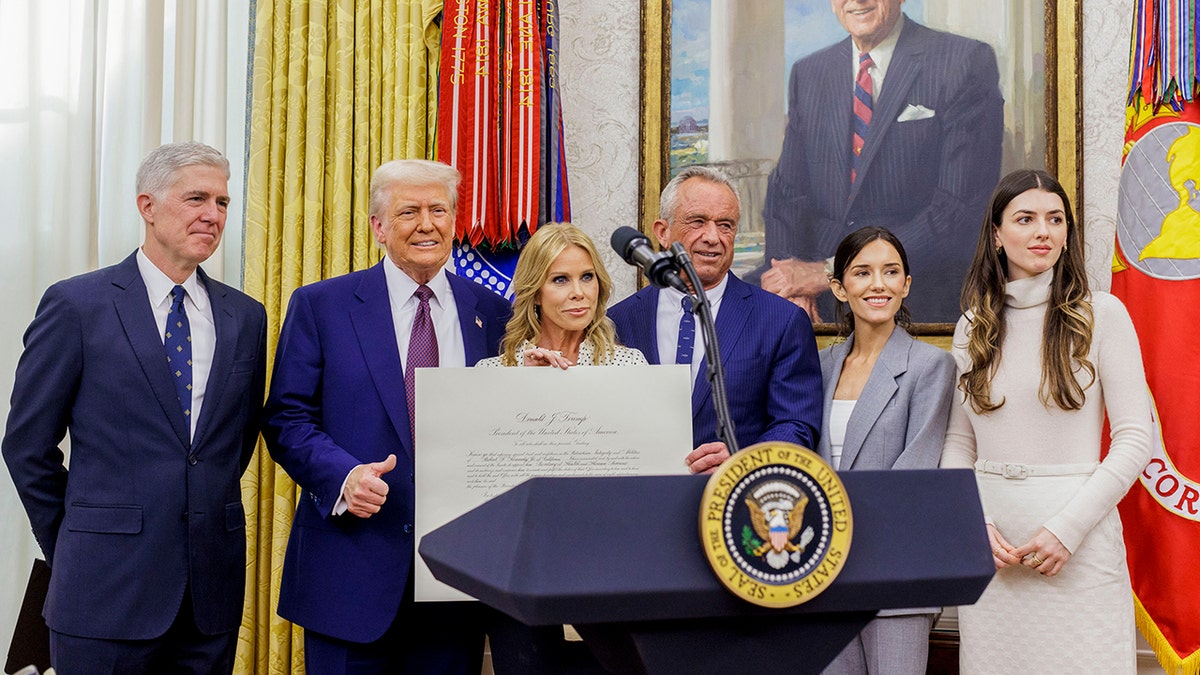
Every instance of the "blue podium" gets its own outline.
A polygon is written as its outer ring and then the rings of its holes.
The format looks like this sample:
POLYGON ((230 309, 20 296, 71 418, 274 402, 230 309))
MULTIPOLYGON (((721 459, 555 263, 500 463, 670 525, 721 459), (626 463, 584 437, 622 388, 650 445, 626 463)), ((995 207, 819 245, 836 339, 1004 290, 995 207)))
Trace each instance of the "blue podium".
POLYGON ((423 537, 419 552, 436 578, 529 625, 573 624, 607 670, 624 674, 719 673, 784 667, 792 673, 819 673, 880 609, 961 605, 976 602, 995 572, 973 472, 966 470, 920 471, 852 471, 839 474, 850 500, 854 531, 845 567, 830 587, 807 603, 782 610, 751 605, 726 590, 709 566, 699 540, 699 512, 706 476, 679 476, 592 478, 533 478, 423 537))

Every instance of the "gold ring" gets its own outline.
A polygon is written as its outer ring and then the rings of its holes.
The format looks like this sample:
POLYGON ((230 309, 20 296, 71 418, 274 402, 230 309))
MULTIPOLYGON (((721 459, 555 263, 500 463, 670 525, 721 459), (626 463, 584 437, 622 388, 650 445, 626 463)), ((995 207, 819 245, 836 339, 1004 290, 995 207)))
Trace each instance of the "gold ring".
POLYGON ((993 552, 996 557, 999 557, 1001 553, 1001 549, 997 548, 993 549, 993 552))
POLYGON ((1035 553, 1032 558, 1033 567, 1037 567, 1041 565, 1046 561, 1039 557, 1039 554, 1035 553))

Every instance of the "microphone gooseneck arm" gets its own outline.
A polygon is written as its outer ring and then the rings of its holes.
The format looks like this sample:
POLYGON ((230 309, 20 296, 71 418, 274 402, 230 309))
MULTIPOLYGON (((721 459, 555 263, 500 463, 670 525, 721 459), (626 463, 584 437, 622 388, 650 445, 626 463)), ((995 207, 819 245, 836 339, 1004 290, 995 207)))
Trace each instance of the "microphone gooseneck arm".
POLYGON ((718 439, 724 443, 731 456, 739 450, 728 401, 723 368, 711 305, 705 293, 703 285, 689 255, 680 243, 676 242, 670 246, 671 256, 676 266, 686 275, 694 293, 690 293, 695 311, 699 319, 705 342, 706 376, 711 386, 715 413, 717 418, 716 432, 718 439))

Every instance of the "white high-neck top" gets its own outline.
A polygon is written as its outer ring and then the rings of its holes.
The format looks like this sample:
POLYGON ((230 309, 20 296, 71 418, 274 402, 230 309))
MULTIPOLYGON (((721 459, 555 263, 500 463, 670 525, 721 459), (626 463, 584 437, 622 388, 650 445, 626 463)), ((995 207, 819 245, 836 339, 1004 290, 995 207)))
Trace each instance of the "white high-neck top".
MULTIPOLYGON (((1092 345, 1088 357, 1096 369, 1096 381, 1085 389, 1086 401, 1079 411, 1067 411, 1044 405, 1039 397, 1043 327, 1054 270, 1033 277, 1007 283, 1003 319, 1006 331, 1001 356, 992 384, 991 400, 1005 402, 999 409, 982 415, 973 411, 960 390, 956 395, 956 404, 952 409, 941 462, 942 467, 973 467, 977 459, 1037 465, 1077 464, 1098 461, 1106 409, 1110 420, 1111 443, 1108 455, 1073 498, 1044 524, 1072 551, 1108 511, 1114 508, 1151 457, 1151 409, 1136 332, 1123 304, 1109 293, 1093 292, 1091 300, 1094 317, 1092 345)), ((971 366, 966 350, 969 322, 965 315, 957 323, 952 351, 960 375, 971 366)), ((1087 372, 1078 368, 1077 377, 1083 385, 1088 383, 1087 372)))

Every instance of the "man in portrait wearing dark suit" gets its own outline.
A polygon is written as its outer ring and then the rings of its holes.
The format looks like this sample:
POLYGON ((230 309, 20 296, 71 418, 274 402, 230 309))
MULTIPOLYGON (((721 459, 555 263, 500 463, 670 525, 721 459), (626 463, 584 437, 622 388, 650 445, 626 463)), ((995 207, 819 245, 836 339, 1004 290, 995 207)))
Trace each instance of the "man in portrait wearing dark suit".
MULTIPOLYGON (((714 311, 717 340, 724 368, 730 412, 738 445, 742 448, 763 441, 784 441, 815 449, 822 416, 822 382, 816 345, 809 317, 795 305, 742 281, 729 272, 734 256, 733 241, 739 223, 741 203, 735 187, 727 176, 709 167, 687 167, 664 187, 660 202, 660 217, 653 226, 655 236, 664 248, 679 241, 691 257, 714 311)), ((717 420, 707 371, 702 333, 681 291, 648 286, 608 310, 623 344, 641 350, 651 364, 682 363, 692 368, 693 452, 685 459, 694 473, 711 471, 730 455, 727 446, 717 438, 717 420)))
POLYGON ((764 265, 746 279, 760 279, 762 288, 793 300, 814 315, 830 318, 832 306, 824 264, 845 234, 865 226, 883 226, 894 232, 909 250, 913 277, 923 289, 908 300, 916 322, 954 322, 959 316, 959 293, 990 193, 999 179, 1003 128, 1003 103, 995 54, 988 44, 924 27, 901 14, 902 0, 832 0, 832 8, 850 37, 794 63, 789 84, 788 122, 778 163, 769 178, 764 210, 765 232, 764 265))
POLYGON ((273 457, 304 490, 296 510, 284 563, 278 614, 304 627, 306 667, 310 673, 480 673, 484 633, 478 603, 413 602, 415 467, 421 451, 413 442, 414 371, 422 367, 464 367, 496 354, 511 310, 508 303, 494 292, 444 270, 452 250, 459 172, 446 164, 421 160, 395 160, 378 167, 371 181, 370 222, 377 242, 386 249, 386 257, 372 268, 304 286, 293 293, 281 332, 265 416, 264 434, 273 457))
POLYGON ((143 246, 121 263, 54 284, 47 290, 25 335, 25 350, 18 365, 2 451, 52 575, 43 614, 51 631, 52 662, 58 673, 231 672, 242 615, 245 578, 245 522, 239 483, 258 438, 266 367, 266 317, 261 303, 208 277, 198 266, 216 250, 227 218, 229 163, 217 150, 196 142, 163 145, 145 157, 137 176, 137 207, 146 227, 143 246), (58 445, 70 434, 69 462, 58 445))

